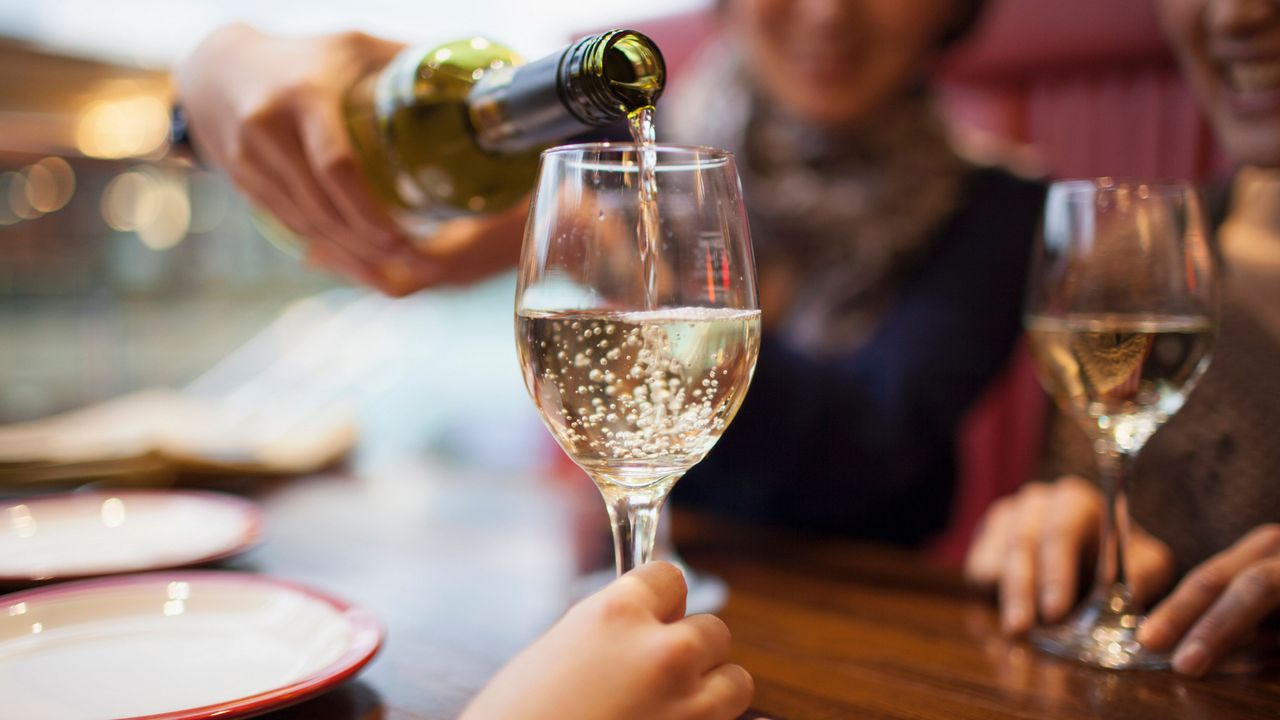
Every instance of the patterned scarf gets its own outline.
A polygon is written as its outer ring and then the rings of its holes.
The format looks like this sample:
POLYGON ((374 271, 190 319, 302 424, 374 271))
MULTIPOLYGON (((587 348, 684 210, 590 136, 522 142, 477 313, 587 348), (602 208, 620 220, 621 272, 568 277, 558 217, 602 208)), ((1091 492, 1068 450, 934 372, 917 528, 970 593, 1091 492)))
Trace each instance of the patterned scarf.
POLYGON ((820 129, 791 117, 755 92, 740 50, 719 41, 688 64, 692 70, 666 99, 659 128, 670 141, 727 148, 737 154, 759 267, 786 266, 793 274, 795 287, 781 317, 767 319, 789 344, 803 351, 824 357, 855 351, 868 340, 902 283, 930 252, 938 226, 956 209, 967 164, 952 150, 942 123, 924 91, 910 93, 854 130, 820 129))

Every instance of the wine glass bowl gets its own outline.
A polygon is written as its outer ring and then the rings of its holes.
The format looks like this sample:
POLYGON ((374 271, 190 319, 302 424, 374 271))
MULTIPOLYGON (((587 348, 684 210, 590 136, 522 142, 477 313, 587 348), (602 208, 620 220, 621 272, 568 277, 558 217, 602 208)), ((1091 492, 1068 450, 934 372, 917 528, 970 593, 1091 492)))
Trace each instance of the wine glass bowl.
POLYGON ((525 383, 549 430, 568 455, 592 477, 603 494, 613 522, 619 573, 650 559, 658 512, 675 482, 710 450, 742 403, 758 355, 760 328, 754 264, 733 155, 715 149, 656 145, 638 152, 635 146, 602 143, 556 148, 543 153, 519 268, 516 305, 516 337, 525 383), (641 160, 652 161, 653 182, 642 182, 641 160))
POLYGON ((1217 264, 1208 244, 1200 202, 1194 189, 1184 185, 1103 179, 1054 183, 1047 196, 1042 238, 1033 257, 1027 303, 1026 325, 1041 382, 1063 411, 1074 418, 1092 440, 1107 501, 1094 588, 1085 602, 1061 625, 1033 630, 1030 640, 1045 651, 1093 665, 1116 669, 1166 667, 1169 658, 1142 648, 1135 635, 1144 617, 1127 584, 1124 552, 1128 535, 1128 492, 1133 462, 1152 435, 1180 409, 1209 363, 1217 319, 1217 264))

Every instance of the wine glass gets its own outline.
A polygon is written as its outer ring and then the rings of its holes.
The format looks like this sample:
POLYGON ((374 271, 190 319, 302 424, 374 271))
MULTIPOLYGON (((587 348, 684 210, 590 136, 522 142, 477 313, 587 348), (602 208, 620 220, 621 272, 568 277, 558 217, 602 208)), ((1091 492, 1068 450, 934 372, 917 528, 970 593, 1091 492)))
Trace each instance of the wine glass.
POLYGON ((543 153, 519 265, 515 313, 517 344, 526 386, 553 436, 570 457, 591 476, 605 500, 613 528, 618 574, 650 561, 660 510, 672 486, 711 449, 738 410, 753 374, 759 348, 760 319, 753 257, 735 162, 731 153, 710 148, 652 145, 643 157, 634 146, 603 143, 554 148, 543 153), (656 186, 651 202, 642 202, 641 160, 651 163, 656 186))
POLYGON ((1087 664, 1114 669, 1167 667, 1169 657, 1143 649, 1134 636, 1145 615, 1127 584, 1124 550, 1128 540, 1128 495, 1133 464, 1148 439, 1179 410, 1208 365, 1215 332, 1217 305, 1217 263, 1207 241, 1202 209, 1195 190, 1185 185, 1103 179, 1054 183, 1048 192, 1042 237, 1032 261, 1026 322, 1041 383, 1062 409, 1077 420, 1093 442, 1106 501, 1096 577, 1091 593, 1062 625, 1033 629, 1030 640, 1043 650, 1087 664))

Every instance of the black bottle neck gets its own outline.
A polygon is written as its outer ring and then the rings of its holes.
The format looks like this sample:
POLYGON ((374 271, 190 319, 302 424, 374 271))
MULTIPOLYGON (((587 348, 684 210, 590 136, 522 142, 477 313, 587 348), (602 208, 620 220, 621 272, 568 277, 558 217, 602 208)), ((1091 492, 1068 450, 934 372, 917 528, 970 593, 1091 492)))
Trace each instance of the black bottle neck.
POLYGON ((514 152, 544 146, 593 128, 611 124, 631 111, 654 103, 665 85, 665 65, 659 50, 647 37, 633 31, 617 30, 581 39, 561 53, 521 66, 500 68, 486 73, 471 91, 468 101, 473 129, 480 145, 493 152, 514 152))

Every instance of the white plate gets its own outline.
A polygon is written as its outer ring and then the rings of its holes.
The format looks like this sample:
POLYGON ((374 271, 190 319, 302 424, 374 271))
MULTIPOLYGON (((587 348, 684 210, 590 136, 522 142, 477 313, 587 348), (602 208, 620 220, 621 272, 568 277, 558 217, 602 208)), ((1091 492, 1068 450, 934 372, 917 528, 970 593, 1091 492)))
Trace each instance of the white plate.
POLYGON ((307 588, 256 575, 209 571, 146 574, 61 584, 0 597, 0 713, 6 718, 53 720, 100 720, 111 719, 186 720, 247 717, 299 701, 342 683, 368 662, 381 644, 382 631, 369 613, 307 588))
POLYGON ((0 584, 74 578, 195 565, 231 556, 253 546, 261 537, 261 511, 250 501, 217 493, 189 491, 123 491, 111 493, 69 493, 7 502, 0 506, 0 584))

